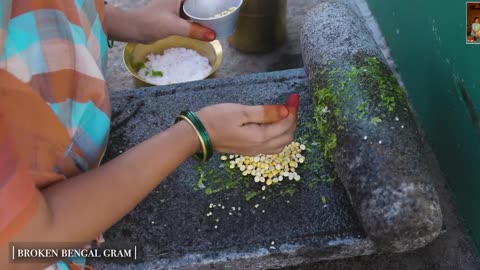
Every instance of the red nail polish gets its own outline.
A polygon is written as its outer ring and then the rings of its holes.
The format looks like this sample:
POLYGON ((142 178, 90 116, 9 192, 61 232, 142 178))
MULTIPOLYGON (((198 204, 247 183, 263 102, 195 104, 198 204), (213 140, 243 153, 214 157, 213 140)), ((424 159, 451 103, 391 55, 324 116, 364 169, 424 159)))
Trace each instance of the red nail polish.
POLYGON ((290 95, 287 100, 286 105, 289 110, 292 109, 298 112, 299 104, 300 95, 297 93, 290 95))
POLYGON ((205 36, 207 40, 212 41, 216 38, 216 34, 212 31, 206 31, 206 32, 205 36))

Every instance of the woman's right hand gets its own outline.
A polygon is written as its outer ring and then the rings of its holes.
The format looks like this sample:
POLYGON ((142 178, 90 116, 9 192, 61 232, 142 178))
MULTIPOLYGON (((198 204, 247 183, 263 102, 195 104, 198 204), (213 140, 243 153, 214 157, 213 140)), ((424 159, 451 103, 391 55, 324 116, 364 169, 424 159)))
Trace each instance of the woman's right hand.
POLYGON ((299 94, 291 94, 288 99, 286 105, 269 105, 251 106, 227 103, 214 105, 206 107, 196 113, 206 128, 212 141, 215 151, 226 153, 231 153, 252 156, 260 154, 273 154, 281 152, 285 146, 294 140, 294 134, 297 124, 297 115, 299 104, 299 94))

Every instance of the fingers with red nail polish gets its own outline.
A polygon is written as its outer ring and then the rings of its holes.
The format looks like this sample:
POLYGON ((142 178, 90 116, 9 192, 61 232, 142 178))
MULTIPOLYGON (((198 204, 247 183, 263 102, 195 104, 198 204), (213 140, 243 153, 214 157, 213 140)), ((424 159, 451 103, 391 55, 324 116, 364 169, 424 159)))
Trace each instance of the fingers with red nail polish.
POLYGON ((286 103, 286 106, 290 114, 294 114, 296 117, 299 109, 300 98, 300 95, 296 93, 289 96, 286 103))
POLYGON ((191 26, 189 32, 189 37, 200 40, 207 41, 211 41, 215 40, 216 36, 216 33, 212 30, 196 23, 191 23, 191 26))
POLYGON ((286 105, 263 105, 251 106, 235 104, 220 104, 207 107, 201 110, 197 113, 202 122, 205 126, 212 140, 214 147, 217 151, 231 153, 237 153, 247 155, 256 155, 262 153, 278 153, 288 144, 293 140, 296 127, 296 112, 298 109, 298 96, 295 95, 288 100, 286 105))
POLYGON ((183 13, 181 0, 162 0, 160 1, 152 1, 144 7, 137 10, 135 14, 139 21, 138 32, 141 33, 141 43, 151 43, 168 37, 174 35, 189 37, 195 39, 205 41, 212 41, 216 39, 216 34, 213 30, 187 20, 186 14, 183 13))

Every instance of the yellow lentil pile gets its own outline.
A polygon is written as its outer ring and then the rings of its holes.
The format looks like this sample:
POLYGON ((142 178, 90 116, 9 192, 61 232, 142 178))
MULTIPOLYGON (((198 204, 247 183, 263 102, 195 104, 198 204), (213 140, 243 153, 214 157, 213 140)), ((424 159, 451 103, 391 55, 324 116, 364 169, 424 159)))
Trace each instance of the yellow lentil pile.
POLYGON ((261 190, 265 190, 265 185, 269 186, 270 185, 275 184, 284 180, 290 180, 301 181, 301 176, 296 171, 299 165, 305 161, 305 157, 301 153, 306 149, 305 145, 295 142, 293 142, 285 147, 281 153, 273 155, 263 155, 263 154, 253 157, 236 155, 220 156, 223 161, 229 160, 230 169, 237 168, 241 171, 243 176, 248 176, 250 175, 254 177, 254 182, 257 183, 264 184, 261 190))

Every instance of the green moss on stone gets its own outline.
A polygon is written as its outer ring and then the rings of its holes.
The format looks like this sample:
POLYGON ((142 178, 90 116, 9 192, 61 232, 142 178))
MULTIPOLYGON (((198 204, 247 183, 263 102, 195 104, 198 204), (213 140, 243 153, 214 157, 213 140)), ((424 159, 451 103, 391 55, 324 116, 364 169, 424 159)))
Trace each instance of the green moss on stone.
POLYGON ((375 57, 367 57, 360 55, 354 57, 354 64, 350 66, 334 67, 329 66, 322 70, 318 81, 322 82, 314 90, 315 116, 324 145, 323 152, 328 159, 332 159, 334 151, 337 145, 337 141, 348 129, 352 121, 359 122, 365 121, 365 125, 379 126, 384 120, 393 120, 402 110, 407 111, 408 107, 405 93, 398 84, 396 79, 385 64, 375 57))
POLYGON ((340 112, 341 112, 338 106, 338 101, 339 99, 336 93, 332 91, 328 87, 317 90, 314 94, 315 108, 315 116, 319 130, 324 141, 323 143, 324 147, 323 152, 325 156, 330 159, 336 146, 337 139, 335 131, 338 127, 337 123, 338 119, 341 119, 340 112))

